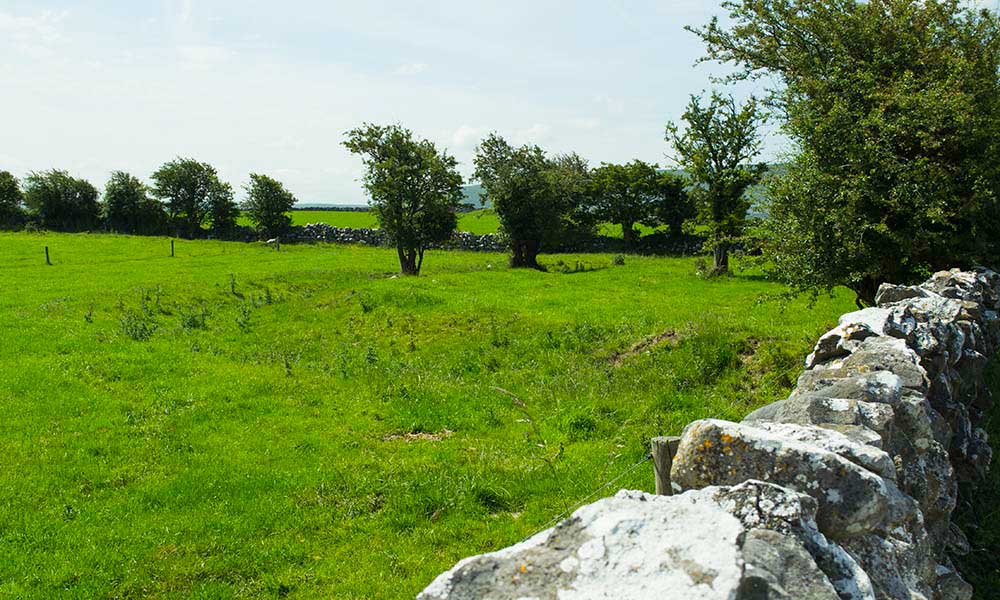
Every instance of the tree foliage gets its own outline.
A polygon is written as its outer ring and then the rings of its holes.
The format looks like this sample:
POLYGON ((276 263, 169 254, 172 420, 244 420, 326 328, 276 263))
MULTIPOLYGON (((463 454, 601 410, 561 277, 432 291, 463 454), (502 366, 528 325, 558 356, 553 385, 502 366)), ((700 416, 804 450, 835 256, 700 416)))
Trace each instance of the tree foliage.
POLYGON ((24 199, 18 179, 6 171, 0 171, 0 229, 14 229, 21 226, 24 216, 23 205, 24 199))
POLYGON ((239 205, 235 202, 233 188, 229 183, 220 181, 216 178, 209 191, 208 200, 208 217, 210 221, 210 232, 215 239, 233 239, 237 226, 237 220, 240 214, 239 205))
POLYGON ((512 252, 511 266, 538 268, 537 256, 545 243, 552 244, 571 230, 588 226, 584 207, 588 204, 592 187, 589 169, 585 160, 573 153, 550 159, 539 146, 527 145, 515 148, 499 135, 493 132, 477 146, 475 160, 475 178, 480 181, 484 189, 483 198, 492 202, 503 232, 508 237, 512 252))
POLYGON ((24 189, 25 204, 33 211, 41 226, 47 229, 58 231, 84 231, 96 228, 100 221, 100 209, 97 190, 86 180, 74 178, 64 171, 58 170, 52 170, 41 172, 31 172, 25 180, 24 189))
POLYGON ((660 172, 658 165, 646 163, 637 159, 625 164, 603 164, 593 170, 592 179, 594 190, 593 206, 595 215, 600 219, 621 226, 625 243, 631 245, 636 241, 637 235, 635 224, 642 224, 653 227, 663 224, 669 226, 671 235, 680 236, 683 222, 693 216, 684 186, 684 180, 670 173, 660 172))
POLYGON ((286 189, 282 183, 266 175, 250 173, 250 183, 245 186, 247 196, 243 208, 254 227, 260 235, 270 238, 278 237, 287 232, 292 222, 289 212, 297 201, 294 195, 286 189))
POLYGON ((626 244, 633 245, 637 236, 635 225, 640 223, 652 226, 655 209, 659 175, 656 165, 651 165, 638 159, 626 164, 614 164, 604 163, 593 170, 593 182, 595 190, 595 205, 596 213, 603 220, 619 225, 622 229, 623 238, 626 244))
POLYGON ((213 197, 219 200, 219 181, 216 170, 211 165, 188 158, 178 158, 161 166, 152 176, 154 184, 152 191, 153 195, 164 201, 171 219, 178 224, 184 236, 191 238, 198 235, 204 222, 209 215, 210 201, 213 197))
POLYGON ((761 180, 766 165, 751 162, 759 155, 760 141, 758 130, 764 119, 758 100, 751 98, 740 106, 734 98, 713 92, 704 107, 701 97, 693 95, 682 118, 686 125, 684 131, 671 122, 667 126, 667 138, 677 153, 677 161, 691 180, 690 195, 697 209, 697 223, 707 231, 707 245, 712 248, 714 259, 713 272, 717 274, 728 272, 728 254, 732 244, 743 236, 751 201, 745 190, 761 180))
POLYGON ((767 75, 779 82, 770 99, 798 151, 784 175, 770 186, 770 217, 765 226, 767 260, 775 275, 801 290, 820 290, 843 284, 857 292, 859 304, 872 302, 880 281, 915 282, 936 269, 982 262, 996 264, 1000 248, 1000 156, 997 146, 1000 123, 1000 32, 996 14, 965 8, 959 0, 743 0, 724 3, 731 16, 727 26, 715 20, 695 32, 707 43, 707 57, 737 65, 741 79, 767 75))
POLYGON ((105 186, 104 195, 104 216, 109 229, 116 232, 133 234, 152 235, 165 233, 167 223, 166 214, 161 203, 149 196, 147 187, 137 178, 123 171, 114 171, 105 186))
POLYGON ((457 169, 457 161, 428 140, 415 140, 411 131, 398 125, 385 126, 366 123, 348 132, 343 146, 362 157, 366 170, 363 182, 380 228, 396 246, 402 274, 419 275, 426 249, 432 244, 447 241, 457 226, 456 210, 464 197, 461 188, 463 180, 457 169))

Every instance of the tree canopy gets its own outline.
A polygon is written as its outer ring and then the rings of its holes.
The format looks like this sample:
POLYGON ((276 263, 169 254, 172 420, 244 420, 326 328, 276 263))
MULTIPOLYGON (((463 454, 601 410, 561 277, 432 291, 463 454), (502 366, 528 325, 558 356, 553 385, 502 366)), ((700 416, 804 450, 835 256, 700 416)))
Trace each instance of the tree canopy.
POLYGON ((13 228, 19 227, 23 219, 23 204, 24 198, 20 188, 19 181, 10 173, 6 171, 0 171, 0 229, 13 228))
POLYGON ((208 216, 212 197, 219 199, 219 181, 216 170, 211 165, 188 158, 178 158, 161 166, 152 176, 154 184, 151 193, 165 202, 170 217, 179 224, 183 233, 188 237, 195 237, 201 230, 203 224, 208 216))
POLYGON ((477 146, 475 160, 475 178, 480 181, 484 189, 483 199, 492 202, 504 234, 508 237, 512 252, 511 266, 538 268, 537 255, 546 241, 550 243, 576 226, 585 224, 573 219, 588 202, 591 186, 589 169, 585 160, 573 153, 550 159, 539 146, 529 145, 514 147, 496 133, 492 133, 477 146))
POLYGON ((24 187, 25 203, 34 213, 42 227, 56 231, 84 231, 96 228, 100 220, 100 207, 98 203, 98 193, 94 186, 85 180, 72 177, 66 171, 52 170, 41 172, 31 172, 25 180, 24 187))
POLYGON ((108 181, 104 191, 104 212, 107 225, 111 231, 134 234, 162 234, 166 227, 166 214, 161 203, 149 197, 147 187, 137 178, 123 171, 114 171, 108 181))
POLYGON ((747 188, 759 181, 766 167, 753 162, 760 150, 759 128, 764 118, 757 100, 753 98, 739 106, 734 98, 713 92, 704 107, 700 96, 692 96, 682 118, 685 123, 683 131, 673 123, 667 124, 667 137, 677 154, 676 160, 691 180, 690 195, 697 209, 697 220, 707 233, 707 245, 712 249, 714 259, 713 272, 717 274, 728 272, 728 254, 732 244, 743 236, 751 201, 746 193, 747 188))
POLYGON ((258 233, 269 238, 273 238, 283 235, 291 225, 292 221, 289 212, 297 201, 294 195, 286 189, 282 183, 266 175, 250 173, 250 181, 245 187, 247 198, 244 203, 243 208, 254 227, 258 233))
POLYGON ((421 269, 425 251, 430 245, 449 240, 457 225, 456 211, 464 197, 461 187, 463 180, 457 169, 457 161, 428 140, 415 140, 410 130, 398 125, 379 125, 366 123, 348 132, 343 145, 353 153, 361 156, 366 169, 363 181, 374 213, 381 229, 395 245, 402 273, 416 276, 421 269))
POLYGON ((1000 32, 996 14, 965 7, 959 0, 743 0, 724 3, 731 16, 725 25, 716 19, 695 31, 707 43, 707 58, 738 66, 737 78, 769 77, 777 83, 769 99, 797 150, 784 175, 770 185, 769 217, 763 230, 767 263, 774 275, 801 290, 820 290, 843 284, 857 292, 859 304, 872 302, 879 282, 915 283, 937 268, 995 262, 1000 254, 1000 154, 997 150, 1000 121, 1000 32))

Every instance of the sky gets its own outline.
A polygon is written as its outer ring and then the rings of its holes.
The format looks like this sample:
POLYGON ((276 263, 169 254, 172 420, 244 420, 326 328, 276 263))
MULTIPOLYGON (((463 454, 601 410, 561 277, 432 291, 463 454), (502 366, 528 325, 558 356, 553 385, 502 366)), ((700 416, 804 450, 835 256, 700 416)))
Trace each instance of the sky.
MULTIPOLYGON (((694 62, 704 53, 700 40, 682 27, 703 24, 722 11, 717 0, 572 1, 568 0, 317 1, 199 0, 106 1, 0 0, 0 168, 23 178, 28 172, 59 168, 101 187, 113 170, 125 170, 146 181, 159 165, 180 155, 212 164, 239 192, 251 172, 278 177, 301 203, 364 204, 361 161, 341 146, 346 131, 364 122, 402 124, 457 157, 464 176, 471 175, 475 144, 493 130, 514 143, 534 143, 553 153, 576 151, 593 164, 640 159, 667 165, 664 124, 678 120, 690 95, 712 88, 710 76, 721 68, 694 62)), ((771 140, 764 154, 780 153, 780 144, 771 140)))

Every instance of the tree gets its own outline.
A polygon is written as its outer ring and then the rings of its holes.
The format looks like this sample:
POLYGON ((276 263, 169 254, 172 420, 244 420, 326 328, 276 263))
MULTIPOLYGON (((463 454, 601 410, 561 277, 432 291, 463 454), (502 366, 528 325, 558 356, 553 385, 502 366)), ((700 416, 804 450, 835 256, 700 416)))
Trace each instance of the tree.
POLYGON ((765 258, 772 274, 801 291, 817 291, 844 284, 856 293, 859 305, 870 304, 882 281, 917 282, 937 269, 978 263, 995 264, 1000 257, 1000 80, 1000 31, 996 14, 965 8, 959 0, 743 0, 725 3, 731 18, 725 27, 715 18, 706 27, 694 30, 707 44, 707 58, 738 66, 737 79, 767 76, 776 83, 769 98, 797 150, 785 173, 770 185, 769 217, 763 226, 765 258))
POLYGON ((626 245, 633 246, 637 236, 635 223, 650 223, 653 213, 655 183, 658 175, 655 167, 639 160, 635 160, 626 164, 614 164, 604 163, 593 171, 593 180, 595 188, 596 212, 602 219, 620 226, 626 245))
POLYGON ((237 224, 237 220, 240 214, 239 205, 235 202, 233 189, 230 184, 216 179, 210 187, 208 198, 208 215, 211 224, 210 231, 215 239, 232 239, 235 235, 237 224))
POLYGON ((414 140, 411 131, 398 125, 383 126, 365 123, 360 127, 347 132, 344 146, 353 153, 361 156, 366 168, 364 184, 380 228, 395 245, 402 273, 406 275, 418 275, 421 269, 425 251, 432 244, 448 241, 457 226, 456 210, 464 197, 461 187, 463 180, 457 169, 457 161, 428 140, 414 140))
POLYGON ((113 231, 122 233, 152 235, 164 233, 166 229, 166 214, 161 203, 149 196, 147 187, 137 178, 123 171, 114 171, 105 186, 104 195, 104 211, 106 224, 113 231))
POLYGON ((211 196, 219 184, 217 173, 211 165, 188 158, 178 158, 161 166, 152 176, 154 184, 152 191, 153 195, 164 201, 171 219, 180 225, 184 235, 189 238, 194 237, 201 232, 201 228, 208 214, 211 196))
POLYGON ((285 188, 282 183, 266 175, 251 173, 250 178, 250 183, 244 187, 248 195, 243 207, 252 224, 259 234, 268 238, 274 238, 284 234, 290 228, 292 221, 289 212, 297 201, 294 195, 285 188))
POLYGON ((687 108, 682 117, 687 126, 683 132, 673 123, 667 124, 667 138, 677 153, 677 161, 691 179, 690 195, 696 206, 698 224, 707 231, 707 245, 713 250, 713 274, 728 273, 728 256, 731 245, 742 237, 747 223, 747 215, 751 202, 745 193, 747 188, 760 181, 766 166, 750 163, 759 153, 760 139, 757 131, 764 118, 756 99, 751 98, 740 107, 730 95, 725 97, 713 92, 704 107, 700 96, 692 96, 687 108))
POLYGON ((665 172, 660 173, 655 183, 656 195, 653 210, 655 225, 667 225, 671 238, 680 238, 683 234, 683 227, 686 222, 697 215, 695 207, 687 191, 685 179, 677 174, 665 172))
POLYGON ((10 173, 6 171, 0 171, 0 229, 11 229, 18 228, 23 221, 24 216, 22 207, 24 198, 20 188, 19 181, 10 173))
POLYGON ((87 181, 71 177, 67 172, 59 170, 51 170, 43 172, 31 172, 25 180, 24 190, 25 204, 35 213, 42 227, 57 231, 87 231, 97 227, 100 217, 100 209, 97 190, 87 181))
POLYGON ((494 132, 484 139, 476 150, 475 175, 484 188, 483 199, 492 201, 504 234, 509 238, 512 254, 510 262, 512 267, 540 268, 536 258, 544 243, 553 243, 574 224, 573 217, 585 203, 591 185, 586 161, 573 153, 550 160, 538 146, 526 145, 516 148, 494 132))
POLYGON ((691 216, 685 208, 686 198, 683 188, 683 181, 673 175, 659 172, 658 165, 646 163, 637 159, 627 164, 610 164, 604 163, 593 171, 593 180, 595 188, 595 210, 599 218, 621 226, 625 243, 630 246, 635 243, 637 234, 634 226, 641 223, 650 227, 662 223, 670 225, 672 235, 681 235, 680 225, 691 216))

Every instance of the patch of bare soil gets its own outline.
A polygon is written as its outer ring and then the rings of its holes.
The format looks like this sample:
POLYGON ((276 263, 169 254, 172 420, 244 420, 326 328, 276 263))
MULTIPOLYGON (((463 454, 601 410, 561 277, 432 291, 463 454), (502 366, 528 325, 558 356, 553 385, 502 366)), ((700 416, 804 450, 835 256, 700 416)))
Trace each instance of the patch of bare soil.
POLYGON ((440 441, 453 435, 453 431, 447 429, 443 429, 438 433, 426 432, 415 432, 390 434, 382 437, 382 441, 396 441, 401 440, 409 442, 418 441, 440 441))
POLYGON ((620 367, 627 360, 639 354, 666 343, 675 344, 679 341, 679 336, 675 330, 668 330, 661 333, 645 338, 634 344, 628 349, 624 351, 614 353, 609 360, 614 367, 620 367))

